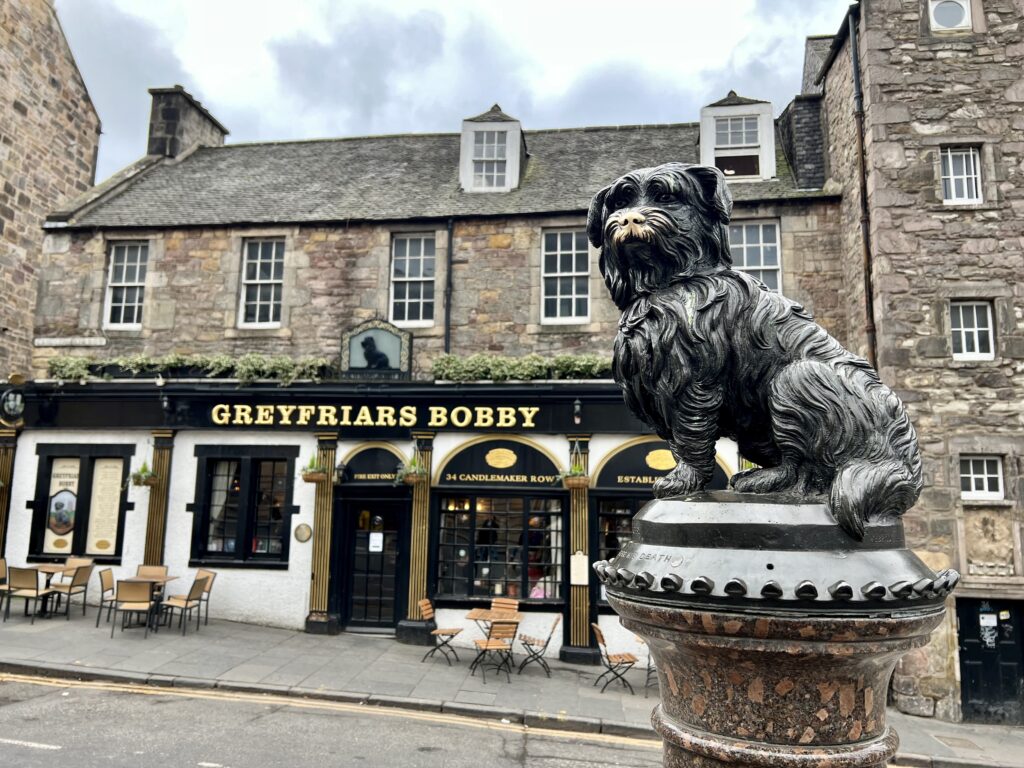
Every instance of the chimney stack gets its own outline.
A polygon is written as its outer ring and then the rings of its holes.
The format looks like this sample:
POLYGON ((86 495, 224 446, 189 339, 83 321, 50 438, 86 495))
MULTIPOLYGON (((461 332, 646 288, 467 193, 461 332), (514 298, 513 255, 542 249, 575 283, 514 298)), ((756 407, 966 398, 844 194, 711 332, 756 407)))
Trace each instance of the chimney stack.
POLYGON ((159 155, 173 158, 197 145, 208 146, 222 146, 228 130, 219 122, 190 94, 180 84, 172 87, 148 89, 152 99, 152 103, 147 150, 147 155, 159 155))

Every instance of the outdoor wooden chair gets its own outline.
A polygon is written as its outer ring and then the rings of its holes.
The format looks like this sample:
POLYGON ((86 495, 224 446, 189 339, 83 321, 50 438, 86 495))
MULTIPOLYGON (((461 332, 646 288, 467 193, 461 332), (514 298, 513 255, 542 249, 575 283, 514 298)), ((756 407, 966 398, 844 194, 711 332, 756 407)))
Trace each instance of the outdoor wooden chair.
MULTIPOLYGON (((459 658, 454 647, 450 644, 453 638, 462 632, 462 628, 439 628, 435 627, 430 633, 435 639, 435 646, 424 655, 421 664, 440 651, 450 667, 452 656, 457 662, 459 658)), ((429 598, 418 601, 421 616, 425 621, 432 622, 435 615, 433 606, 429 598)))
MULTIPOLYGON (((164 565, 147 565, 141 564, 137 566, 136 577, 150 577, 165 578, 168 574, 168 566, 164 565)), ((163 598, 165 586, 163 583, 153 583, 153 598, 158 600, 163 598)))
POLYGON ((187 595, 183 596, 173 596, 163 600, 160 605, 161 614, 168 613, 168 627, 175 611, 179 612, 179 626, 184 636, 193 610, 197 610, 197 630, 198 632, 202 618, 202 596, 206 588, 208 577, 197 574, 187 595))
POLYGON ((608 678, 601 690, 602 694, 611 682, 618 680, 630 691, 631 695, 635 695, 632 687, 624 675, 637 663, 638 659, 634 654, 628 653, 611 654, 608 650, 603 633, 596 622, 591 625, 598 643, 601 654, 601 661, 606 671, 595 680, 594 687, 607 677, 608 678))
POLYGON ((111 617, 112 607, 115 600, 115 584, 112 569, 106 568, 99 572, 100 585, 101 591, 99 608, 97 614, 96 625, 97 629, 103 612, 104 605, 107 605, 107 621, 109 622, 111 617))
MULTIPOLYGON (((66 584, 72 582, 76 570, 81 567, 94 565, 94 559, 85 557, 68 557, 65 562, 65 567, 71 570, 67 572, 59 575, 56 579, 57 584, 64 583, 66 584)), ((51 587, 56 587, 55 581, 51 581, 51 587)))
POLYGON ((491 604, 491 611, 516 612, 519 610, 519 600, 512 598, 493 598, 491 604))
POLYGON ((83 606, 83 617, 86 613, 88 585, 94 568, 91 562, 89 564, 81 565, 76 568, 70 581, 52 584, 51 588, 57 596, 57 609, 59 610, 61 598, 66 597, 67 601, 65 608, 66 621, 70 618, 71 597, 75 595, 82 594, 83 606))
POLYGON ((0 558, 0 606, 2 606, 5 595, 8 589, 7 579, 8 578, 6 558, 0 558))
POLYGON ((474 640, 478 653, 471 665, 471 675, 475 675, 476 668, 481 668, 483 682, 486 683, 486 669, 491 668, 497 671, 505 671, 508 683, 511 681, 510 672, 513 665, 513 644, 518 626, 518 622, 512 621, 493 621, 490 626, 487 638, 474 640))
POLYGON ((126 625, 127 619, 130 614, 137 614, 141 615, 145 628, 144 638, 148 636, 148 631, 152 618, 153 602, 153 582, 134 582, 120 580, 116 581, 115 595, 112 606, 114 620, 111 627, 111 639, 113 636, 118 612, 122 614, 121 628, 122 632, 126 625))
POLYGON ((550 679, 550 669, 544 657, 545 653, 560 622, 561 616, 556 616, 546 640, 523 634, 519 634, 519 640, 528 654, 519 665, 517 674, 521 674, 524 668, 530 663, 537 662, 544 670, 546 674, 550 679))
MULTIPOLYGON (((208 626, 209 610, 209 601, 213 583, 217 575, 215 571, 199 568, 196 572, 196 578, 206 578, 205 587, 201 597, 200 601, 205 604, 205 613, 204 624, 208 626)), ((177 595, 170 595, 168 599, 186 599, 187 595, 179 594, 177 595)))
POLYGON ((40 572, 30 568, 9 567, 7 574, 6 605, 3 618, 4 623, 9 618, 11 602, 13 598, 17 597, 25 599, 25 608, 26 616, 29 612, 29 601, 32 601, 31 624, 34 624, 39 601, 47 599, 54 591, 49 587, 40 588, 40 572))

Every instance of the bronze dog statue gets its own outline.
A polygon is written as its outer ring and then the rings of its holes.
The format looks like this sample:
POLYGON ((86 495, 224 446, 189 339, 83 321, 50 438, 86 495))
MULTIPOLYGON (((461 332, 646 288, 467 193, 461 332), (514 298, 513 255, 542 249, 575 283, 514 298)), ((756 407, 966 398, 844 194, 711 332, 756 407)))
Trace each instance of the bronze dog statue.
POLYGON ((901 515, 916 501, 921 489, 921 461, 915 431, 900 400, 865 361, 846 350, 800 307, 743 272, 733 270, 727 232, 733 203, 722 172, 713 167, 671 163, 626 174, 595 195, 588 216, 588 237, 601 250, 600 268, 612 298, 622 312, 614 348, 614 375, 631 410, 668 442, 678 465, 653 486, 658 498, 690 494, 702 490, 713 474, 716 441, 721 435, 735 439, 742 455, 761 466, 735 475, 731 484, 737 492, 825 495, 833 516, 852 537, 863 539, 865 522, 901 515))

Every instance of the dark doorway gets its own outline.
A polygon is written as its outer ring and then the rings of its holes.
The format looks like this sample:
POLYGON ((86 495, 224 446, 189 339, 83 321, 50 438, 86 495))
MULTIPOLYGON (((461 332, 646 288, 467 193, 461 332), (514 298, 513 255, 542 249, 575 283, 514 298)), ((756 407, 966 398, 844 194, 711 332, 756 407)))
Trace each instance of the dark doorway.
POLYGON ((345 527, 343 568, 344 600, 343 621, 347 628, 394 628, 400 619, 404 618, 407 573, 406 568, 408 533, 409 500, 373 499, 351 499, 344 503, 344 523, 345 527))
POLYGON ((956 599, 958 625, 963 717, 967 721, 991 723, 1024 724, 1024 647, 1021 640, 1021 625, 1022 603, 1013 601, 956 599))

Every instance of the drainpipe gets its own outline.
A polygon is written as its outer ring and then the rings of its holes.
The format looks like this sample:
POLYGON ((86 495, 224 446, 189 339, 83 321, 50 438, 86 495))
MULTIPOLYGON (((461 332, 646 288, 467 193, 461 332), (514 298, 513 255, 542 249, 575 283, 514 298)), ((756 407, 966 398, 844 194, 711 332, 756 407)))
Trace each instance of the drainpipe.
POLYGON ((863 93, 861 81, 857 29, 858 14, 855 6, 850 9, 847 18, 853 76, 854 96, 860 199, 860 220, 862 251, 862 266, 865 295, 865 331, 867 342, 867 359, 872 366, 877 368, 877 344, 873 305, 873 270, 870 231, 870 215, 868 200, 863 93))
POLYGON ((453 282, 453 240, 454 220, 450 217, 447 222, 447 247, 446 270, 446 280, 444 294, 444 352, 449 354, 451 345, 451 302, 453 282))

